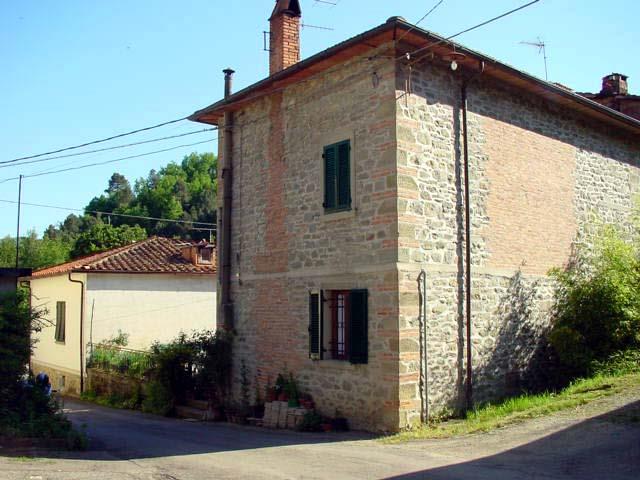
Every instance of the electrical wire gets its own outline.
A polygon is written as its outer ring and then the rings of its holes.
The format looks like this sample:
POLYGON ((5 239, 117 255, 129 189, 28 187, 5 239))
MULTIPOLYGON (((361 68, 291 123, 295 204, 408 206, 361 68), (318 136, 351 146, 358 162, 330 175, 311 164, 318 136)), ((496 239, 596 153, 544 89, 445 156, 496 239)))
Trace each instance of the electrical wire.
POLYGON ((417 49, 411 52, 406 53, 397 57, 396 60, 409 57, 424 51, 451 40, 459 36, 498 20, 524 9, 540 1, 541 0, 534 0, 490 19, 461 31, 456 33, 437 42, 417 49))
POLYGON ((397 41, 398 42, 401 40, 409 33, 413 30, 423 21, 435 10, 442 4, 444 0, 439 0, 429 11, 413 25, 398 38, 397 41))
POLYGON ((12 163, 5 161, 0 161, 0 168, 15 167, 29 164, 45 162, 51 160, 71 157, 106 151, 129 147, 166 140, 197 134, 205 132, 217 130, 217 128, 207 128, 199 130, 168 136, 142 141, 126 144, 74 153, 61 155, 16 163, 12 163))
POLYGON ((79 148, 99 143, 101 143, 118 138, 150 130, 178 122, 188 119, 188 117, 182 117, 182 118, 173 120, 150 126, 119 134, 109 137, 84 143, 79 145, 61 148, 56 150, 33 155, 16 158, 2 162, 3 163, 12 163, 20 161, 49 155, 79 148))
MULTIPOLYGON (((165 152, 187 147, 198 145, 215 141, 217 137, 216 138, 193 143, 180 145, 168 148, 145 153, 123 157, 106 161, 99 162, 61 169, 42 172, 21 176, 24 178, 32 178, 47 175, 82 169, 109 164, 121 161, 165 152)), ((0 181, 0 184, 19 179, 19 177, 12 177, 0 181)))
MULTIPOLYGON (((158 221, 175 223, 197 225, 197 229, 208 230, 215 230, 216 223, 193 221, 169 219, 157 217, 134 215, 109 212, 82 209, 65 207, 43 204, 20 202, 21 205, 45 208, 69 211, 75 211, 100 215, 137 219, 158 221), (200 228, 204 226, 209 226, 215 228, 200 228)), ((0 202, 10 204, 18 204, 18 202, 13 200, 0 199, 0 202)))

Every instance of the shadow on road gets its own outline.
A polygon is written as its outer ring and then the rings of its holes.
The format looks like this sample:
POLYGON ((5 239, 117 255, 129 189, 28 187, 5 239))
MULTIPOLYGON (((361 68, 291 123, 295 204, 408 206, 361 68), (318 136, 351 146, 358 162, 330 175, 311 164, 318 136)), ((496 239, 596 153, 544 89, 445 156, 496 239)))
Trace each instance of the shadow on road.
POLYGON ((361 432, 327 433, 313 433, 277 430, 224 423, 202 422, 194 422, 178 419, 161 417, 133 411, 113 409, 75 400, 66 400, 66 414, 77 428, 85 428, 89 438, 89 449, 84 452, 56 452, 55 458, 80 458, 88 460, 118 460, 163 457, 214 453, 297 445, 330 443, 370 439, 375 436, 361 432))
POLYGON ((574 426, 512 449, 493 455, 466 462, 414 472, 387 478, 391 480, 446 479, 482 479, 519 478, 525 479, 542 478, 555 478, 637 480, 640 474, 640 400, 626 406, 580 423, 574 426))

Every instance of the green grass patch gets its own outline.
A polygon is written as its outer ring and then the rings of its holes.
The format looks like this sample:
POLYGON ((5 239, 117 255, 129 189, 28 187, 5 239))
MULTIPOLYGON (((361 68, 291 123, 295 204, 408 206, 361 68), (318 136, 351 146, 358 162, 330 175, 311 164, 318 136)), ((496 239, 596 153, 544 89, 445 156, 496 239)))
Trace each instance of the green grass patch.
POLYGON ((97 345, 91 354, 89 363, 91 367, 103 369, 138 378, 142 377, 150 368, 150 355, 146 352, 129 350, 109 346, 97 345))
POLYGON ((133 410, 140 409, 142 399, 139 393, 135 393, 130 397, 125 397, 115 394, 105 396, 103 395, 98 395, 92 389, 81 393, 81 399, 93 403, 111 408, 126 409, 131 409, 133 410))
POLYGON ((527 394, 507 399, 494 404, 487 404, 467 413, 465 418, 433 423, 426 426, 422 426, 382 439, 384 443, 395 443, 413 440, 443 438, 488 431, 528 419, 545 416, 551 413, 580 406, 601 398, 615 394, 634 387, 640 386, 640 373, 628 373, 621 375, 606 375, 598 374, 591 378, 578 380, 557 393, 549 392, 538 394, 527 394))

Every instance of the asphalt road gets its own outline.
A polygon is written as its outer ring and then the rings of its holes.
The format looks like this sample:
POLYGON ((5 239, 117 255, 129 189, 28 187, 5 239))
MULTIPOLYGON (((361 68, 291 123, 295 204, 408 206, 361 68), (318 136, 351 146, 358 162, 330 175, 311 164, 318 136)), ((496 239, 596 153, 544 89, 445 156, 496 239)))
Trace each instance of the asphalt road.
POLYGON ((190 422, 101 407, 86 403, 67 400, 68 415, 76 425, 85 424, 92 445, 87 452, 40 453, 36 459, 0 457, 0 479, 58 480, 111 479, 177 480, 204 479, 496 479, 639 479, 640 472, 640 403, 637 396, 595 410, 575 411, 531 421, 494 432, 445 440, 434 440, 395 445, 386 445, 363 434, 309 434, 221 424, 190 422))

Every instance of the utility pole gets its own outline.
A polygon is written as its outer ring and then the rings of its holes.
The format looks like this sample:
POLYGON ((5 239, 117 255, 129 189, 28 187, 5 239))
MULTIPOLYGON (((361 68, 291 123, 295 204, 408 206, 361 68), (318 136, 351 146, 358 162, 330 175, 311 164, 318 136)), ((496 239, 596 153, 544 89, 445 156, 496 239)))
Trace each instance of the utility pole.
POLYGON ((21 173, 19 176, 18 207, 17 212, 17 223, 16 246, 16 258, 15 262, 16 276, 19 268, 19 252, 20 230, 20 218, 21 202, 21 198, 22 182, 23 176, 21 173))

